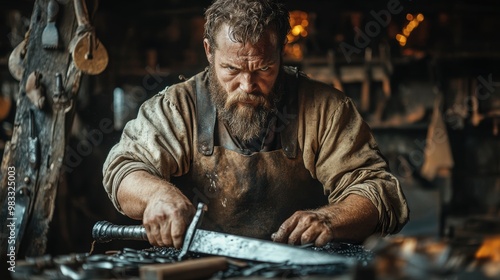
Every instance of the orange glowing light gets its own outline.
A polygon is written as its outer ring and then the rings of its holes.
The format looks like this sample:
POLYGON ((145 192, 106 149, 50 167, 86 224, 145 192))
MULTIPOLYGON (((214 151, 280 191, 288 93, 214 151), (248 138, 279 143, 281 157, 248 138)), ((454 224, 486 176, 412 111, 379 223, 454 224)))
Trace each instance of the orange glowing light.
POLYGON ((291 33, 295 36, 299 36, 304 29, 303 28, 301 25, 295 25, 292 29, 291 33))
POLYGON ((416 28, 417 28, 420 23, 424 20, 424 15, 420 13, 415 16, 411 15, 413 14, 407 13, 406 18, 409 22, 403 27, 402 32, 403 35, 399 34, 395 37, 401 46, 405 46, 407 42, 407 40, 410 36, 412 31, 416 28))
POLYGON ((500 262, 500 236, 493 236, 491 237, 487 237, 483 242, 480 248, 477 250, 475 255, 476 259, 488 259, 494 262, 500 262))
POLYGON ((310 24, 308 17, 308 13, 302 11, 296 10, 294 11, 290 11, 290 22, 291 30, 287 37, 288 42, 285 48, 285 54, 289 57, 299 60, 303 58, 304 52, 300 39, 308 36, 308 27, 310 24))

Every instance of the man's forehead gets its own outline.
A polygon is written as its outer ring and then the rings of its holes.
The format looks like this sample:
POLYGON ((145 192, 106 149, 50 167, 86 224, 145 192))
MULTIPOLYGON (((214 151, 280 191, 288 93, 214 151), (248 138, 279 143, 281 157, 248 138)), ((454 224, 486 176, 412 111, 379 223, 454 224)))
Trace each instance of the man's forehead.
POLYGON ((241 43, 236 41, 231 34, 231 28, 226 24, 221 27, 216 37, 217 48, 220 54, 236 54, 241 57, 259 57, 263 58, 271 56, 274 56, 278 49, 276 46, 276 38, 272 32, 265 32, 259 41, 255 44, 247 43, 245 46, 241 43))
MULTIPOLYGON (((215 37, 218 47, 220 43, 225 42, 234 44, 238 44, 242 47, 242 44, 238 42, 234 35, 234 30, 227 24, 223 24, 218 31, 215 37)), ((259 42, 252 44, 255 46, 259 44, 272 45, 270 46, 276 48, 276 42, 277 40, 275 32, 271 29, 269 29, 260 34, 259 42)))

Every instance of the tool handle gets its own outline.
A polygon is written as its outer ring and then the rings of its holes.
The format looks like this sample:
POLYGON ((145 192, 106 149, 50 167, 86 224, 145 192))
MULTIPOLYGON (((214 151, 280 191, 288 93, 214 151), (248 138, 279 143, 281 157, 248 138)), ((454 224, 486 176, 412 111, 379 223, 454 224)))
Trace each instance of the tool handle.
POLYGON ((97 242, 102 243, 108 242, 115 239, 128 240, 148 241, 145 228, 142 225, 130 226, 115 225, 107 221, 98 221, 94 226, 92 232, 93 239, 97 242))
POLYGON ((55 0, 50 0, 47 7, 47 21, 50 22, 55 22, 56 20, 57 15, 59 11, 59 6, 55 0))
POLYGON ((183 280, 207 279, 212 277, 214 273, 228 269, 228 260, 224 257, 214 256, 216 257, 206 257, 174 263, 164 264, 152 264, 139 267, 141 279, 147 280, 168 279, 185 279, 183 280))
POLYGON ((84 28, 88 28, 86 27, 90 26, 90 22, 88 12, 86 5, 85 0, 73 0, 74 4, 75 14, 77 19, 78 27, 79 29, 84 28))

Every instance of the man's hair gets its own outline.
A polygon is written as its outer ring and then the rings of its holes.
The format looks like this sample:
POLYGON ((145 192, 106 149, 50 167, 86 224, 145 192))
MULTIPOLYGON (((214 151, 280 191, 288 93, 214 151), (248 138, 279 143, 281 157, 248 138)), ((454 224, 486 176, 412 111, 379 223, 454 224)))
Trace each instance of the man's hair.
POLYGON ((286 42, 287 36, 290 30, 289 13, 283 4, 279 3, 274 0, 214 0, 210 7, 205 12, 205 23, 204 38, 208 39, 212 51, 217 48, 216 41, 216 36, 225 23, 230 27, 230 33, 231 39, 243 44, 249 43, 254 44, 258 42, 264 32, 269 30, 274 31, 277 40, 277 44, 281 51, 286 42))

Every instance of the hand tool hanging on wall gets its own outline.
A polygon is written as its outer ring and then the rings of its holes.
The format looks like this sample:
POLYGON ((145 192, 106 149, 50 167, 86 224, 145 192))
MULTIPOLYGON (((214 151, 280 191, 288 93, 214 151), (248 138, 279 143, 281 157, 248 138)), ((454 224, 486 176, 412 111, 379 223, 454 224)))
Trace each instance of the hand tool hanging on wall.
POLYGON ((84 0, 74 0, 74 4, 75 12, 78 24, 76 35, 70 43, 69 49, 72 54, 73 61, 76 67, 84 73, 91 75, 96 75, 104 71, 108 63, 108 57, 107 50, 96 36, 94 28, 91 25, 89 19, 88 11, 84 0))
MULTIPOLYGON (((199 229, 202 219, 205 207, 205 203, 199 203, 196 213, 186 232, 182 249, 179 255, 180 260, 184 258, 188 252, 228 257, 232 258, 264 262, 304 265, 342 264, 350 266, 356 262, 353 259, 338 255, 334 255, 310 250, 286 244, 282 244, 269 241, 223 233, 199 229)), ((115 239, 126 239, 147 240, 145 230, 143 226, 117 226, 105 221, 95 223, 92 233, 94 239, 98 242, 106 242, 115 239)))
POLYGON ((25 35, 24 39, 16 46, 9 56, 8 67, 11 74, 17 81, 21 81, 22 78, 24 73, 24 64, 23 66, 25 55, 26 57, 27 50, 27 46, 30 35, 30 30, 28 30, 25 35))
POLYGON ((54 109, 58 110, 62 108, 65 112, 72 104, 69 103, 73 100, 68 96, 67 95, 65 91, 64 92, 63 78, 61 73, 56 73, 55 78, 55 85, 53 95, 53 99, 54 109))
POLYGON ((59 49, 59 36, 57 28, 55 24, 57 15, 59 11, 59 6, 55 0, 50 0, 47 6, 47 23, 42 33, 42 47, 46 49, 59 49))
MULTIPOLYGON (((16 193, 15 216, 16 221, 15 226, 15 244, 21 244, 24 233, 32 212, 37 191, 37 183, 38 171, 40 160, 40 153, 39 140, 35 130, 36 129, 34 113, 31 109, 29 112, 29 122, 30 130, 28 140, 28 160, 29 164, 24 176, 23 183, 25 184, 18 188, 16 193)), ((21 246, 16 246, 16 254, 18 251, 21 246)))
POLYGON ((364 69, 364 77, 362 81, 361 82, 361 89, 360 108, 361 112, 365 113, 369 111, 370 107, 370 95, 371 91, 372 73, 372 49, 370 48, 366 48, 365 50, 364 69))
POLYGON ((41 80, 42 76, 39 71, 34 71, 28 76, 25 91, 26 89, 26 94, 28 98, 38 109, 42 109, 44 107, 45 101, 45 89, 41 83, 40 82, 40 78, 41 80))

